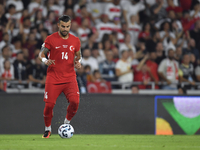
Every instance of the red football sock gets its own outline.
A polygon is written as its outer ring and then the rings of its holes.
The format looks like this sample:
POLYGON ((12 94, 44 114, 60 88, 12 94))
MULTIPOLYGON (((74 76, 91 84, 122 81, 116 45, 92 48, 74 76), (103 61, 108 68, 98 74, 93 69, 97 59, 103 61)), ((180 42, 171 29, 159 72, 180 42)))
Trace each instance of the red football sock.
POLYGON ((66 117, 68 121, 69 119, 69 121, 73 118, 76 113, 78 109, 79 103, 79 96, 71 96, 69 100, 70 104, 69 105, 67 108, 67 114, 66 117))
POLYGON ((51 121, 53 116, 53 109, 55 104, 53 103, 45 103, 44 113, 43 114, 44 118, 45 126, 48 127, 51 125, 51 121))

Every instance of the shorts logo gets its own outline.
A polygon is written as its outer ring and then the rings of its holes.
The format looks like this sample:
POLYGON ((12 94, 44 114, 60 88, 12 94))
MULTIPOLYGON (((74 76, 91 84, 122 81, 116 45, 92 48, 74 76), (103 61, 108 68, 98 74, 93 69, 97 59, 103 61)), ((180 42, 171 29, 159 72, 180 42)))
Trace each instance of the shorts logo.
POLYGON ((70 46, 70 51, 74 51, 76 49, 72 46, 70 46))
POLYGON ((46 94, 49 92, 45 92, 44 94, 44 98, 47 99, 48 99, 48 95, 46 94))
POLYGON ((79 94, 79 92, 76 93, 79 94))

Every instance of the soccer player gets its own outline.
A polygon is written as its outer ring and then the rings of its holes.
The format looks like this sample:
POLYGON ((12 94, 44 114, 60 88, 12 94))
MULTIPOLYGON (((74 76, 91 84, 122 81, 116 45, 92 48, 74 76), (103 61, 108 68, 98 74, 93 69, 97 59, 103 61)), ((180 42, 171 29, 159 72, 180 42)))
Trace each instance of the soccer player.
POLYGON ((69 104, 67 108, 67 114, 64 121, 64 124, 69 124, 71 120, 76 113, 79 105, 79 90, 76 79, 76 74, 74 68, 78 69, 82 68, 80 62, 82 58, 81 55, 80 46, 81 46, 79 38, 76 37, 69 33, 71 25, 71 20, 69 16, 64 15, 59 18, 58 27, 59 31, 48 36, 42 46, 41 51, 39 55, 40 60, 48 66, 45 87, 44 99, 45 103, 44 113, 43 111, 45 126, 45 131, 42 137, 48 139, 51 134, 51 122, 53 115, 53 109, 57 99, 59 95, 63 92, 68 100, 69 104), (48 54, 48 59, 44 56, 48 54))

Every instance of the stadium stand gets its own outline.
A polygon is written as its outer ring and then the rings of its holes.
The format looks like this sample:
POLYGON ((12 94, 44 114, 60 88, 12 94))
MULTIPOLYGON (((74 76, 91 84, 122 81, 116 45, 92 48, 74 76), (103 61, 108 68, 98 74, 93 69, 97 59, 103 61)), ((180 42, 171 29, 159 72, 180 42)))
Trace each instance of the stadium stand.
POLYGON ((38 62, 37 56, 44 41, 47 36, 58 31, 57 22, 60 15, 68 15, 72 18, 71 34, 78 36, 81 42, 81 49, 83 56, 82 64, 83 68, 77 72, 77 79, 81 93, 91 92, 110 93, 134 93, 135 91, 140 94, 152 94, 161 93, 165 94, 172 93, 177 94, 181 91, 188 94, 197 94, 200 87, 200 0, 187 0, 187 4, 182 0, 2 0, 0 4, 0 90, 10 93, 29 92, 39 93, 43 92, 47 67, 42 63, 38 62))

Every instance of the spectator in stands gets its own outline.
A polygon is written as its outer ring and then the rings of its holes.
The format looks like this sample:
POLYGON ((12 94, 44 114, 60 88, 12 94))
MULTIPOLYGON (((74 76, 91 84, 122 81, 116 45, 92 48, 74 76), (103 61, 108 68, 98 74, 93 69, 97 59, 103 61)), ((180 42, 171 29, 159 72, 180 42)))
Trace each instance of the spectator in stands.
POLYGON ((88 36, 90 33, 91 32, 89 28, 89 20, 87 18, 83 18, 81 25, 81 27, 79 27, 77 31, 79 39, 80 39, 81 43, 81 47, 84 48, 86 45, 88 41, 88 36))
POLYGON ((112 32, 111 27, 112 29, 112 23, 109 22, 109 19, 107 14, 102 14, 101 17, 101 22, 96 25, 97 33, 98 31, 99 35, 97 40, 99 43, 102 39, 105 33, 106 34, 111 34, 112 32))
MULTIPOLYGON (((7 20, 7 18, 5 16, 5 9, 1 3, 0 5, 0 29, 1 31, 3 27, 6 26, 7 20)), ((1 37, 0 39, 1 41, 1 37)))
POLYGON ((131 68, 131 61, 133 60, 129 59, 128 51, 126 50, 122 50, 121 55, 121 59, 117 61, 115 68, 115 72, 117 77, 118 77, 118 81, 123 83, 126 82, 132 82, 133 80, 133 70, 131 68))
POLYGON ((96 42, 96 40, 98 37, 98 32, 90 32, 90 34, 88 34, 88 38, 87 45, 86 44, 85 48, 93 49, 93 47, 98 47, 98 50, 99 48, 98 44, 99 46, 99 44, 100 43, 96 42))
MULTIPOLYGON (((26 73, 27 77, 26 77, 28 80, 28 75, 30 70, 32 66, 32 63, 29 59, 29 52, 27 48, 23 48, 22 50, 23 54, 23 59, 24 57, 23 61, 26 68, 26 73)), ((35 65, 35 58, 33 62, 35 65)), ((39 52, 37 55, 38 57, 39 52)), ((36 56, 35 53, 34 56, 36 56)))
POLYGON ((112 2, 105 5, 104 11, 106 15, 107 13, 108 16, 110 21, 112 22, 114 18, 115 17, 119 17, 117 18, 121 17, 121 13, 122 13, 120 5, 119 6, 120 0, 112 0, 112 2))
POLYGON ((10 62, 9 60, 5 60, 4 63, 4 67, 2 72, 0 72, 0 79, 2 79, 3 85, 2 86, 4 91, 6 91, 7 86, 11 86, 9 85, 11 84, 6 82, 14 79, 14 71, 13 66, 10 62))
POLYGON ((137 13, 136 15, 132 15, 130 18, 130 22, 128 24, 128 29, 131 36, 131 41, 133 45, 137 45, 138 40, 138 36, 141 30, 141 26, 139 24, 139 16, 137 13))
POLYGON ((64 3, 65 9, 68 9, 69 8, 73 10, 74 6, 74 4, 75 4, 73 0, 65 0, 64 3))
POLYGON ((9 81, 13 79, 14 79, 14 69, 10 61, 9 60, 5 60, 3 64, 3 70, 0 74, 1 79, 4 80, 9 81))
POLYGON ((47 0, 47 6, 46 4, 47 10, 48 11, 54 11, 54 12, 56 16, 60 16, 63 15, 65 7, 63 5, 59 6, 56 2, 55 0, 47 0))
POLYGON ((64 12, 63 16, 64 15, 68 15, 72 20, 72 22, 76 22, 78 24, 75 19, 76 19, 74 14, 73 9, 69 8, 67 8, 64 12))
POLYGON ((151 27, 150 23, 146 22, 143 26, 142 31, 139 33, 138 38, 141 39, 141 38, 145 40, 146 41, 150 39, 150 35, 151 27))
POLYGON ((200 18, 200 4, 198 1, 194 6, 193 10, 191 11, 190 12, 190 16, 193 18, 200 18))
POLYGON ((151 13, 153 16, 157 21, 161 19, 166 17, 167 14, 165 9, 164 6, 164 0, 156 0, 156 3, 155 4, 151 6, 150 11, 151 9, 151 13))
POLYGON ((73 11, 74 12, 76 17, 79 16, 81 16, 81 12, 80 14, 81 10, 81 6, 86 5, 87 1, 88 0, 79 0, 77 4, 75 4, 73 8, 74 8, 73 11))
POLYGON ((36 48, 40 49, 42 44, 43 44, 45 40, 49 34, 48 35, 48 30, 44 28, 44 29, 41 30, 39 34, 40 34, 41 38, 40 36, 39 40, 36 41, 38 41, 37 44, 36 48))
POLYGON ((36 49, 37 41, 35 35, 32 33, 31 32, 28 36, 28 37, 27 41, 23 44, 23 48, 27 48, 29 51, 29 60, 34 59, 34 50, 36 49))
POLYGON ((134 81, 138 82, 142 82, 144 84, 142 85, 138 85, 138 88, 141 89, 146 89, 151 87, 149 86, 148 85, 148 84, 151 80, 156 81, 156 80, 152 73, 150 69, 146 64, 146 62, 149 56, 148 55, 147 53, 145 56, 140 62, 137 66, 133 67, 134 69, 134 81))
POLYGON ((132 84, 131 89, 132 94, 139 94, 139 89, 137 85, 133 85, 132 84))
POLYGON ((83 55, 82 64, 83 66, 90 65, 91 66, 91 70, 92 72, 97 69, 99 69, 98 63, 96 59, 91 56, 91 52, 90 49, 84 49, 83 51, 83 55))
POLYGON ((124 37, 124 43, 120 44, 119 47, 119 53, 120 53, 124 50, 128 50, 126 51, 131 50, 132 50, 134 54, 136 53, 136 49, 134 45, 131 44, 131 37, 129 33, 126 33, 124 37))
POLYGON ((187 49, 183 49, 183 53, 186 54, 184 53, 194 54, 196 58, 196 60, 199 60, 200 59, 199 50, 195 48, 196 46, 195 40, 191 38, 188 42, 188 48, 187 49))
POLYGON ((87 86, 87 75, 84 68, 86 67, 82 67, 76 71, 78 85, 80 93, 86 93, 87 91, 86 84, 87 86))
POLYGON ((182 51, 182 47, 180 45, 178 48, 177 46, 175 53, 175 57, 174 57, 176 61, 180 64, 182 60, 182 53, 183 55, 182 51))
POLYGON ((147 43, 145 44, 148 52, 155 51, 156 50, 156 46, 157 44, 160 40, 160 35, 158 31, 156 31, 152 33, 152 38, 151 38, 145 42, 147 43))
POLYGON ((157 58, 156 58, 155 62, 159 65, 162 60, 166 58, 165 53, 163 46, 161 42, 158 42, 156 46, 156 54, 157 58))
POLYGON ((115 62, 113 60, 113 52, 111 51, 107 51, 106 54, 106 60, 101 63, 99 69, 101 73, 103 78, 108 81, 116 81, 115 68, 115 62))
MULTIPOLYGON (((28 35, 30 32, 31 22, 30 21, 30 17, 25 17, 27 18, 23 18, 22 33, 23 31, 24 36, 28 35)), ((26 38, 26 37, 25 36, 25 38, 26 38)))
POLYGON ((12 54, 12 53, 8 45, 5 45, 2 49, 2 55, 0 57, 0 73, 4 71, 4 66, 3 68, 4 64, 4 61, 7 60, 9 60, 12 64, 13 60, 12 62, 12 56, 11 58, 12 54))
POLYGON ((35 64, 33 65, 32 66, 29 70, 28 79, 32 82, 34 83, 32 84, 34 87, 43 88, 44 88, 46 77, 46 70, 42 64, 38 57, 36 57, 35 60, 35 64))
POLYGON ((12 39, 14 40, 12 42, 14 46, 14 49, 12 51, 12 58, 14 58, 15 60, 17 53, 18 53, 22 51, 22 43, 20 38, 16 37, 12 39))
POLYGON ((9 45, 11 52, 14 48, 14 47, 10 42, 10 37, 8 33, 6 31, 3 35, 3 39, 0 43, 0 55, 2 52, 2 48, 7 45, 8 47, 9 45))
POLYGON ((45 19, 43 16, 41 11, 39 10, 37 10, 35 16, 34 20, 34 24, 35 26, 41 23, 44 23, 45 19))
MULTIPOLYGON (((155 51, 151 51, 149 54, 149 58, 146 62, 146 66, 149 68, 152 75, 151 81, 155 81, 153 82, 158 83, 159 79, 158 70, 158 65, 155 61, 157 57, 156 54, 156 52, 155 51)), ((155 88, 158 89, 160 88, 156 85, 155 88)))
POLYGON ((170 23, 168 22, 164 22, 162 25, 160 33, 161 40, 162 44, 163 42, 164 50, 167 51, 167 48, 171 45, 174 49, 175 47, 174 45, 176 38, 173 32, 172 33, 172 28, 170 23))
POLYGON ((16 13, 16 6, 12 4, 11 3, 8 7, 8 11, 5 15, 5 17, 9 20, 10 19, 15 23, 17 23, 15 22, 21 18, 21 14, 16 13))
POLYGON ((187 92, 186 89, 181 87, 179 87, 178 90, 178 94, 183 95, 185 94, 186 96, 187 92))
POLYGON ((23 61, 24 59, 23 53, 21 52, 20 51, 17 55, 17 57, 13 64, 14 68, 14 72, 15 80, 16 80, 20 81, 18 82, 21 83, 21 81, 25 81, 27 79, 26 76, 27 78, 26 71, 26 67, 23 61))
POLYGON ((71 24, 71 28, 70 33, 74 35, 74 36, 78 36, 78 31, 79 27, 76 21, 73 21, 71 24))
POLYGON ((113 61, 116 63, 119 59, 119 51, 117 47, 113 47, 112 49, 113 55, 113 61))
POLYGON ((54 11, 49 11, 47 15, 47 18, 45 22, 44 23, 45 28, 46 28, 51 35, 53 32, 53 24, 56 20, 56 16, 54 11))
POLYGON ((125 20, 126 23, 130 22, 130 16, 138 14, 139 12, 145 9, 145 6, 142 1, 132 0, 131 2, 133 3, 126 3, 124 4, 126 5, 122 6, 123 10, 123 16, 125 20))
POLYGON ((100 22, 100 18, 103 12, 102 3, 97 1, 98 0, 93 0, 87 4, 87 9, 88 11, 92 16, 95 22, 95 24, 98 24, 100 22))
POLYGON ((196 44, 196 47, 199 51, 200 49, 200 20, 199 20, 195 22, 195 26, 193 30, 190 30, 190 37, 194 39, 196 44))
POLYGON ((33 0, 30 4, 29 2, 28 8, 30 16, 34 16, 36 11, 41 11, 44 17, 48 16, 47 15, 47 11, 46 7, 41 4, 41 0, 33 0))
POLYGON ((94 46, 93 44, 92 52, 92 56, 97 60, 98 64, 104 61, 105 59, 105 55, 103 50, 99 49, 98 50, 98 46, 96 43, 94 46))
POLYGON ((84 67, 84 71, 86 74, 87 83, 88 82, 94 82, 94 79, 90 65, 85 65, 84 67))
POLYGON ((94 80, 94 82, 106 82, 106 80, 104 80, 101 76, 101 72, 100 74, 99 70, 94 70, 93 74, 94 80))
POLYGON ((197 82, 200 82, 200 61, 198 61, 198 65, 196 66, 195 70, 194 74, 195 72, 195 77, 197 82))
POLYGON ((190 62, 190 58, 189 54, 184 54, 183 57, 181 65, 179 67, 179 74, 180 82, 188 82, 190 85, 188 86, 187 84, 186 86, 184 87, 188 89, 192 87, 190 86, 191 84, 193 87, 195 85, 194 76, 194 68, 192 64, 190 62))
POLYGON ((89 20, 89 24, 90 26, 93 22, 94 24, 94 19, 93 19, 91 14, 87 11, 86 5, 81 5, 80 8, 80 16, 76 16, 76 18, 74 18, 74 21, 76 21, 80 27, 81 25, 82 19, 84 18, 89 20))
POLYGON ((121 26, 120 17, 116 16, 115 16, 112 21, 113 22, 112 25, 112 31, 113 31, 111 35, 113 35, 114 31, 116 34, 116 39, 121 43, 125 42, 124 41, 124 35, 121 31, 121 26))
POLYGON ((167 85, 165 85, 161 88, 168 90, 172 90, 177 89, 176 83, 177 85, 178 81, 178 62, 174 60, 174 51, 173 49, 169 49, 168 52, 168 57, 164 59, 163 59, 158 68, 158 73, 162 81, 168 82, 167 83, 167 85))

